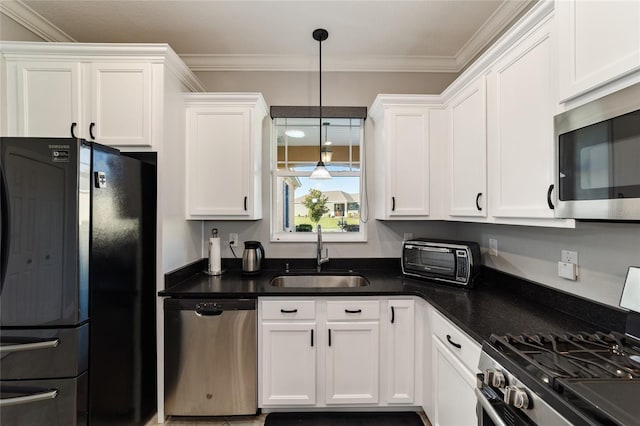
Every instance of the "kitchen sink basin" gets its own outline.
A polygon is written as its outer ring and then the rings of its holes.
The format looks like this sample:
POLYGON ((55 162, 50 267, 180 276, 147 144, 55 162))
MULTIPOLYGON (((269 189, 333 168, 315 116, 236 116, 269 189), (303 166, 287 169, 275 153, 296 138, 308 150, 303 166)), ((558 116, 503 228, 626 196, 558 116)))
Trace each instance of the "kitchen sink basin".
POLYGON ((284 275, 274 277, 271 281, 271 286, 275 287, 290 288, 351 288, 368 286, 369 282, 366 278, 360 275, 332 275, 310 274, 304 275, 284 275))

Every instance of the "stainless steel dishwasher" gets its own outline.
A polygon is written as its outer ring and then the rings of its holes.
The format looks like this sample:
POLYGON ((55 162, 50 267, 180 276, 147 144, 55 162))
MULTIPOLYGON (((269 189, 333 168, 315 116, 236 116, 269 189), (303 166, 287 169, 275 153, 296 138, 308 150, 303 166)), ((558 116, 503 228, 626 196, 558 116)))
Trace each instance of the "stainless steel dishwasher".
POLYGON ((207 416, 252 415, 257 413, 257 320, 255 299, 164 299, 165 340, 165 411, 167 415, 182 416, 207 416))

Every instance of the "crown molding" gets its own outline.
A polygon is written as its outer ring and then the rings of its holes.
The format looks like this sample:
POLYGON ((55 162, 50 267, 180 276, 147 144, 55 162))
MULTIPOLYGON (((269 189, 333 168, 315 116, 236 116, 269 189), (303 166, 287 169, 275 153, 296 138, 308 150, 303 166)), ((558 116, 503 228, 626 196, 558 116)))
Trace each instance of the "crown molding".
MULTIPOLYGON (((185 54, 180 56, 190 69, 194 71, 318 71, 318 57, 307 55, 245 55, 185 54)), ((359 55, 339 56, 323 55, 323 71, 370 72, 457 72, 458 68, 455 57, 403 56, 363 56, 359 55)))
POLYGON ((458 72, 467 66, 477 55, 481 53, 506 26, 522 13, 525 9, 532 4, 524 1, 514 2, 505 1, 500 6, 457 53, 455 57, 458 72))
POLYGON ((18 0, 2 0, 0 3, 0 12, 11 19, 15 21, 44 40, 50 42, 75 42, 76 40, 61 30, 25 4, 18 0))

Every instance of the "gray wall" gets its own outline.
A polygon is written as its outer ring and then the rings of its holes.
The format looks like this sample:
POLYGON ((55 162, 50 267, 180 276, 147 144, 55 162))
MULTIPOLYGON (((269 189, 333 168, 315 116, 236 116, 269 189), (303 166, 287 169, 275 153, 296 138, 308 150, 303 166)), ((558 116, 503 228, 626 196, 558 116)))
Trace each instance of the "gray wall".
MULTIPOLYGON (((613 306, 618 306, 627 267, 631 265, 640 265, 640 225, 634 224, 578 222, 576 229, 537 228, 531 227, 449 222, 409 221, 377 221, 372 219, 368 225, 368 243, 328 243, 331 257, 398 257, 403 233, 410 232, 418 236, 477 240, 483 248, 483 264, 573 294, 613 306), (562 248, 579 252, 579 279, 574 282, 557 277, 557 264, 562 248), (498 239, 499 256, 493 257, 486 253, 490 238, 498 239)), ((323 105, 341 105, 370 106, 378 93, 406 93, 439 94, 456 76, 452 74, 392 73, 323 73, 323 105)), ((316 72, 202 72, 197 75, 209 91, 261 91, 269 105, 315 105, 318 101, 316 72)), ((238 232, 240 241, 259 240, 265 243, 268 257, 311 258, 315 256, 315 245, 310 243, 269 243, 270 188, 268 144, 270 134, 265 126, 264 144, 263 219, 255 222, 226 221, 206 222, 204 231, 207 236, 213 226, 219 228, 223 240, 227 240, 229 232, 238 232)), ((369 169, 370 207, 374 207, 375 191, 373 184, 373 153, 370 148, 367 157, 369 169)), ((371 148, 373 140, 372 120, 367 120, 365 131, 365 142, 371 148)), ((224 245, 223 256, 230 257, 232 252, 224 245)))
MULTIPOLYGON (((342 106, 371 106, 378 93, 423 93, 428 94, 441 93, 455 78, 456 74, 389 73, 325 72, 323 76, 323 105, 342 106)), ((201 72, 196 74, 209 92, 246 92, 255 91, 263 94, 268 105, 318 105, 318 72, 201 72)), ((263 131, 263 219, 251 222, 233 221, 216 221, 206 222, 204 228, 205 236, 209 237, 211 228, 218 228, 223 241, 222 256, 231 258, 232 254, 227 244, 229 232, 238 232, 240 241, 261 240, 265 246, 267 257, 276 258, 315 258, 315 243, 270 242, 270 168, 269 148, 270 140, 269 119, 266 119, 263 131)), ((370 219, 367 225, 367 243, 326 243, 330 257, 398 257, 404 232, 425 233, 433 237, 450 238, 455 231, 455 224, 443 222, 395 222, 370 219)), ((367 118, 365 125, 366 158, 368 171, 369 205, 372 218, 376 195, 374 184, 374 153, 372 149, 374 132, 371 120, 367 118)), ((241 244, 237 251, 240 256, 242 248, 241 244)))

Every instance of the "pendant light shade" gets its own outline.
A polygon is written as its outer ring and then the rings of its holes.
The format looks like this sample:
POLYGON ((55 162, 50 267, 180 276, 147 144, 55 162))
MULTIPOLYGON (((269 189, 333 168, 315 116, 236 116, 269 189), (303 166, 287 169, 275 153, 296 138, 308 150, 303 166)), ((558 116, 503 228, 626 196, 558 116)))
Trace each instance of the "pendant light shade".
POLYGON ((316 167, 310 175, 310 179, 331 179, 331 176, 329 172, 326 168, 322 156, 322 79, 322 47, 321 49, 322 42, 328 38, 328 32, 324 29, 315 29, 312 34, 314 39, 319 42, 319 160, 316 167))

